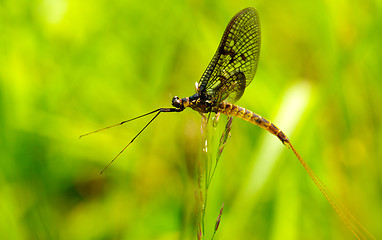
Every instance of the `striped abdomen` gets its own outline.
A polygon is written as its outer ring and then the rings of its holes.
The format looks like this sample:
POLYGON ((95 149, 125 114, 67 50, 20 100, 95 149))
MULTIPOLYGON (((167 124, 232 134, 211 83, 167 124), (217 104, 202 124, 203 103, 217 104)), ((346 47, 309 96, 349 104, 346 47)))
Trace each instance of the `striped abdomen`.
POLYGON ((218 112, 220 112, 230 116, 234 116, 240 118, 256 125, 266 130, 272 134, 278 137, 282 142, 283 143, 288 143, 289 141, 288 137, 276 126, 275 125, 264 118, 246 109, 233 104, 222 101, 219 105, 218 112))

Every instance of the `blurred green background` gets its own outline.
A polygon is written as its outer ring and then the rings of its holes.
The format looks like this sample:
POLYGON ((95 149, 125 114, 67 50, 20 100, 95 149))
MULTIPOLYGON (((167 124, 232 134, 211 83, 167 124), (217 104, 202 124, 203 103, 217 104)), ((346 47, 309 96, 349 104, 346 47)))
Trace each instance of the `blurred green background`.
MULTIPOLYGON (((144 119, 78 140, 78 135, 116 123, 161 107, 169 107, 173 96, 185 97, 194 94, 194 87, 214 54, 227 23, 241 9, 251 6, 259 11, 262 31, 262 45, 257 75, 238 104, 252 110, 274 122, 289 136, 295 147, 332 192, 369 230, 377 239, 382 237, 382 142, 382 110, 382 50, 381 45, 382 1, 364 1, 133 1, 13 0, 0 3, 0 239, 197 239, 193 225, 194 188, 192 182, 192 169, 201 154, 200 114, 189 110, 176 114, 162 114, 116 161, 102 176, 98 173, 131 139, 150 118, 144 119)), ((216 217, 223 202, 225 207, 217 239, 355 239, 313 183, 292 153, 266 131, 239 119, 234 119, 232 131, 211 186, 207 208, 206 225, 207 237, 213 232, 216 217)), ((225 116, 219 124, 224 127, 225 116)))

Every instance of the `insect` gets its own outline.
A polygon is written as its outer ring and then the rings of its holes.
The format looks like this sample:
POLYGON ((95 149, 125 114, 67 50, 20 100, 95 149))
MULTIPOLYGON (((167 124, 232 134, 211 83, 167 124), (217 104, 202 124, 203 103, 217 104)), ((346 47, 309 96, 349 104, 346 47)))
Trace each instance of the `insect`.
POLYGON ((256 125, 266 130, 277 137, 283 144, 292 150, 308 174, 331 205, 344 222, 358 239, 374 238, 355 218, 338 203, 320 179, 315 174, 295 149, 286 135, 274 124, 257 114, 251 111, 234 104, 232 104, 241 98, 245 89, 252 81, 256 72, 259 58, 260 48, 260 27, 258 13, 254 8, 246 8, 236 14, 231 20, 226 28, 220 43, 216 52, 200 80, 196 85, 196 93, 190 97, 180 98, 176 96, 172 98, 172 106, 175 108, 160 108, 150 112, 105 128, 100 129, 80 136, 81 137, 129 122, 142 117, 156 113, 154 116, 142 129, 111 161, 101 172, 105 171, 114 161, 154 120, 161 112, 181 112, 187 108, 190 108, 200 113, 221 113, 231 116, 237 117, 256 125))

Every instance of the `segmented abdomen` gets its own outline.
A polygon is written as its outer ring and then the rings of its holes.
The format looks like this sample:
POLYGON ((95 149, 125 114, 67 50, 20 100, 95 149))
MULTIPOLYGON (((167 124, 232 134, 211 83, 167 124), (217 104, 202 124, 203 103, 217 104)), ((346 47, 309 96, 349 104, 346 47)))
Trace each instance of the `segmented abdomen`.
POLYGON ((220 112, 230 116, 234 116, 240 118, 256 125, 266 130, 272 134, 278 137, 282 142, 282 143, 289 142, 289 140, 287 136, 276 126, 275 125, 259 115, 258 115, 253 112, 241 107, 234 104, 228 103, 223 101, 219 105, 218 112, 220 112))

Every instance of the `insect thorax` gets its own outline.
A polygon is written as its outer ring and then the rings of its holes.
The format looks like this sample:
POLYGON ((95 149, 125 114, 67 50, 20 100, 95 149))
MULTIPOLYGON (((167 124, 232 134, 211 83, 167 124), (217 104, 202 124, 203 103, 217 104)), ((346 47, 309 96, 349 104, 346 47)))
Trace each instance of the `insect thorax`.
POLYGON ((211 101, 211 96, 206 94, 204 95, 194 94, 194 95, 189 97, 189 107, 196 111, 200 112, 201 113, 215 112, 215 110, 214 106, 216 105, 212 99, 211 101))
POLYGON ((172 99, 172 105, 177 108, 181 110, 182 110, 188 107, 192 108, 192 109, 201 113, 216 112, 217 112, 218 109, 215 103, 215 101, 211 100, 211 96, 207 94, 200 95, 197 93, 189 97, 184 98, 180 98, 176 96, 172 99))

